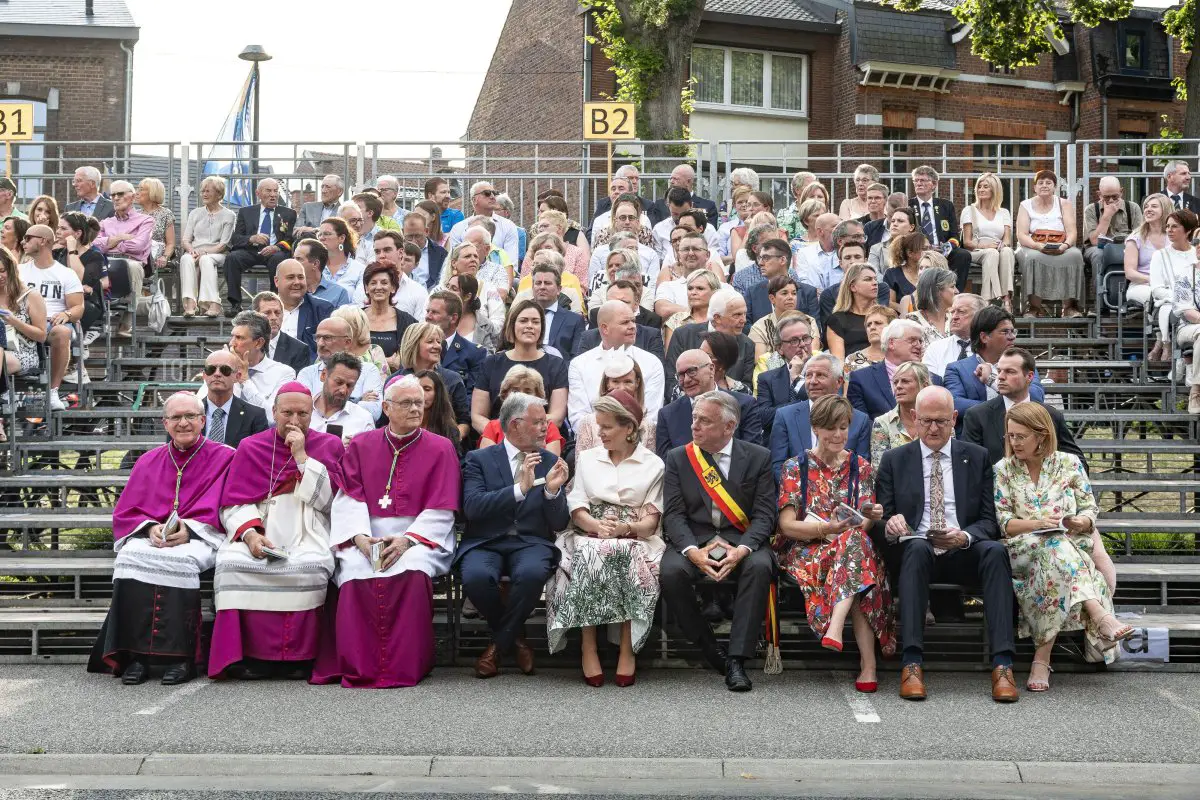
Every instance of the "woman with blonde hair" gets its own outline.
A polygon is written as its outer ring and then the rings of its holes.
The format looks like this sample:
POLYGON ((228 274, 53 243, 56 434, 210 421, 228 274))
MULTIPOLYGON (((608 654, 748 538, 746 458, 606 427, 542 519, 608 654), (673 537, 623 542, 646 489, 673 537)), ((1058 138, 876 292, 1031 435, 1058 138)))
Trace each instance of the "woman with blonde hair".
POLYGON ((460 375, 453 370, 441 366, 442 351, 445 337, 441 328, 433 323, 419 322, 408 326, 404 333, 397 353, 402 367, 398 374, 409 374, 424 370, 435 370, 441 377, 451 401, 460 434, 460 440, 465 441, 470 429, 470 403, 465 385, 460 375))
MULTIPOLYGON (((1124 274, 1129 284, 1125 294, 1129 302, 1143 304, 1147 330, 1152 328, 1153 313, 1156 304, 1167 298, 1165 292, 1153 293, 1150 283, 1150 266, 1155 254, 1169 245, 1165 229, 1167 218, 1174 209, 1168 197, 1159 193, 1150 195, 1143 202, 1143 224, 1126 238, 1124 246, 1124 274)), ((1162 361, 1170 349, 1165 333, 1160 333, 1147 357, 1148 361, 1162 361)), ((1169 322, 1162 329, 1169 331, 1169 322)))
POLYGON ((666 547, 660 534, 663 504, 664 463, 640 438, 644 411, 637 399, 620 388, 596 400, 593 409, 602 446, 577 453, 577 469, 567 500, 571 513, 571 527, 556 538, 561 559, 546 588, 548 646, 552 653, 563 649, 568 630, 582 628, 582 678, 589 687, 601 687, 605 680, 597 649, 597 628, 605 625, 620 643, 615 685, 627 688, 635 683, 636 654, 649 638, 659 595, 659 566, 666 547))
MULTIPOLYGON (((793 242, 799 241, 803 246, 819 246, 815 223, 817 218, 827 212, 827 204, 818 197, 809 197, 798 204, 796 216, 803 232, 799 240, 793 238, 793 242)), ((813 186, 819 186, 819 184, 811 184, 809 188, 813 186)))
POLYGON ((184 225, 179 263, 180 291, 184 316, 194 316, 202 305, 206 317, 218 317, 223 312, 218 286, 218 275, 224 263, 236 222, 236 214, 223 204, 226 191, 226 181, 222 176, 209 175, 200 184, 200 204, 190 212, 184 225))
POLYGON ((1018 636, 1031 636, 1036 649, 1026 688, 1034 693, 1049 690, 1050 658, 1058 633, 1084 629, 1087 660, 1111 662, 1115 659, 1117 643, 1133 634, 1134 629, 1115 618, 1109 586, 1093 560, 1094 535, 1099 509, 1082 462, 1074 455, 1057 450, 1055 427, 1049 412, 1039 403, 1014 404, 1006 414, 1006 457, 994 466, 994 495, 997 523, 1011 562, 1014 591, 1020 611, 1018 636))
POLYGON ((871 463, 878 465, 884 452, 917 440, 920 434, 920 426, 916 413, 916 400, 919 392, 932 384, 929 368, 923 362, 907 361, 897 366, 890 382, 898 405, 876 418, 873 423, 870 441, 871 463))
POLYGON ((854 219, 868 215, 869 211, 866 199, 866 194, 869 187, 878 182, 879 173, 877 168, 870 164, 863 163, 854 170, 852 181, 854 189, 854 194, 843 199, 839 207, 838 216, 844 220, 854 219))
POLYGON ((721 288, 721 281, 707 267, 692 271, 685 279, 689 311, 675 313, 666 320, 663 327, 664 347, 669 346, 670 338, 674 331, 681 325, 700 322, 707 322, 709 301, 713 293, 721 288))
POLYGON ((382 348, 377 345, 372 344, 370 324, 365 310, 356 306, 349 305, 336 308, 330 316, 345 321, 350 329, 351 345, 348 351, 364 362, 372 364, 378 368, 381 374, 386 376, 392 371, 389 366, 387 358, 382 348))
MULTIPOLYGON (((542 375, 535 370, 522 365, 515 365, 505 375, 500 386, 500 405, 513 392, 521 393, 545 399, 546 395, 542 375)), ((504 435, 498 419, 491 419, 482 430, 478 447, 482 448, 503 442, 504 435)), ((561 455, 565 439, 554 421, 549 419, 546 433, 545 448, 556 455, 561 455)))
POLYGON ((972 263, 981 266, 982 287, 979 293, 987 301, 1001 300, 1004 309, 1012 313, 1012 301, 1015 254, 1012 247, 1012 215, 1003 205, 1004 193, 1000 179, 989 171, 976 180, 974 191, 975 202, 963 208, 960 218, 962 246, 971 253, 972 263))
POLYGON ((144 214, 153 217, 155 224, 151 237, 150 263, 146 265, 148 271, 165 267, 176 258, 176 248, 175 217, 169 206, 165 205, 166 193, 165 187, 159 179, 147 176, 138 184, 135 197, 135 201, 144 214))
POLYGON ((843 278, 839 288, 833 311, 826 322, 826 347, 829 352, 841 359, 868 346, 865 324, 867 310, 877 303, 877 279, 875 271, 868 263, 858 263, 850 267, 843 278))
POLYGON ((60 215, 56 199, 48 195, 40 195, 30 204, 27 215, 31 224, 44 224, 57 231, 59 223, 60 215))

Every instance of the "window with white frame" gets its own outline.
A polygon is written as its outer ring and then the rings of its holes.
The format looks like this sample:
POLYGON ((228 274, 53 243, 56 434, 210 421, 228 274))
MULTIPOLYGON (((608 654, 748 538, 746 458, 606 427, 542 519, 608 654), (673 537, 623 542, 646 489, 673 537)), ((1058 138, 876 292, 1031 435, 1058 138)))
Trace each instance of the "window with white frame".
POLYGON ((793 115, 805 115, 807 111, 807 80, 808 58, 804 55, 708 46, 695 46, 692 52, 691 73, 695 81, 695 101, 698 107, 756 110, 793 115))

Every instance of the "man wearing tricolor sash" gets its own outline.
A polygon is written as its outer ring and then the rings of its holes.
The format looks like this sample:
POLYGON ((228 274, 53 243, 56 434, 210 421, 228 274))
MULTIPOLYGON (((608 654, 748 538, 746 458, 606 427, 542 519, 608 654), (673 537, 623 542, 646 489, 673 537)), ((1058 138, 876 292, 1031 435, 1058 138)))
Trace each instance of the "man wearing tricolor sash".
POLYGON ((670 450, 665 459, 663 527, 672 547, 664 554, 661 567, 661 590, 671 617, 691 642, 699 646, 709 664, 726 675, 726 686, 732 691, 749 691, 752 687, 743 663, 756 654, 775 570, 769 539, 776 522, 775 488, 768 449, 733 439, 739 422, 739 404, 727 393, 712 391, 693 399, 692 443, 670 450), (728 649, 721 646, 697 607, 694 584, 705 577, 720 583, 736 583, 737 589, 728 649))

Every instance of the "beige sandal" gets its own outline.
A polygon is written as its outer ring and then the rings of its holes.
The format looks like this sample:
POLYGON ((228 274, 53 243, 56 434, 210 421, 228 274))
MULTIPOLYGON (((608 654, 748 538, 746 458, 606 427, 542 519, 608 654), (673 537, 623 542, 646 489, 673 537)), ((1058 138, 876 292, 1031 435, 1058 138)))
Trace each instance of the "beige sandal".
POLYGON ((1102 644, 1101 650, 1106 651, 1115 648, 1120 642, 1132 637, 1135 633, 1135 629, 1131 626, 1126 624, 1121 627, 1110 637, 1100 632, 1100 622, 1110 618, 1119 623, 1120 621, 1111 613, 1106 615, 1096 622, 1096 634, 1102 644))
MULTIPOLYGON (((1034 681, 1032 677, 1032 666, 1031 667, 1031 675, 1026 684, 1026 689, 1031 692, 1039 693, 1048 691, 1050 687, 1048 678, 1044 681, 1034 681)), ((1053 668, 1047 663, 1034 659, 1031 665, 1044 666, 1049 673, 1054 673, 1053 668)))

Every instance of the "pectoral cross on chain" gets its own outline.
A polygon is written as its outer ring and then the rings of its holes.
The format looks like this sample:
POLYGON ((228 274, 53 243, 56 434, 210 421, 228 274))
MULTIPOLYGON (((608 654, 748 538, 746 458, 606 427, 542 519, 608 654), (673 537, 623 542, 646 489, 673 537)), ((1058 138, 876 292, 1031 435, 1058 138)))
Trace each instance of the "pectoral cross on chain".
POLYGON ((379 499, 378 503, 381 508, 386 509, 392 504, 392 500, 389 495, 385 495, 379 499))

